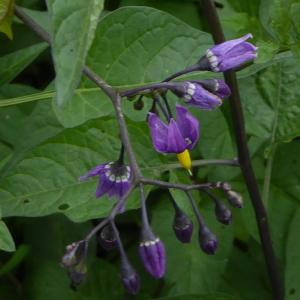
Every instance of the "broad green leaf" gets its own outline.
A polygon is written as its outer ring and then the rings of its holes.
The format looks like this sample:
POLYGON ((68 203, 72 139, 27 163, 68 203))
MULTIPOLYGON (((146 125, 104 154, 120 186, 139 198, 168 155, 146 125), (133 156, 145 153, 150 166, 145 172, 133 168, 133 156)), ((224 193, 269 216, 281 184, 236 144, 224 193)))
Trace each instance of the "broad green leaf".
POLYGON ((193 64, 204 54, 205 50, 212 42, 210 36, 187 25, 181 21, 165 13, 151 8, 143 7, 124 7, 108 15, 101 20, 97 29, 94 42, 90 50, 87 61, 87 65, 102 76, 110 85, 124 85, 145 83, 162 80, 167 76, 189 65, 193 64))
POLYGON ((2 85, 9 82, 13 79, 26 67, 33 61, 48 47, 46 43, 40 43, 14 52, 1 57, 0 58, 0 85, 2 85))
POLYGON ((6 34, 8 38, 12 39, 13 37, 13 35, 11 27, 14 11, 14 0, 2 0, 0 3, 0 32, 2 32, 6 34))
MULTIPOLYGON (((33 127, 35 148, 31 151, 30 144, 23 147, 19 158, 16 154, 5 171, 0 186, 0 205, 3 210, 3 216, 17 215, 22 216, 39 216, 59 212, 63 213, 74 220, 80 221, 107 215, 114 202, 104 197, 97 201, 94 195, 97 182, 96 178, 80 184, 77 179, 95 165, 117 159, 120 145, 116 121, 111 119, 100 119, 76 128, 63 130, 59 127, 49 127, 46 121, 40 131, 33 127), (45 134, 54 136, 46 141, 45 134)), ((156 155, 151 145, 146 124, 134 123, 130 122, 129 127, 132 137, 132 143, 135 149, 139 161, 142 168, 149 166, 160 166, 162 156, 156 155)), ((138 207, 139 193, 135 192, 130 198, 129 208, 138 207)), ((36 125, 43 120, 36 119, 36 125)))
POLYGON ((1 220, 0 221, 0 250, 6 251, 10 252, 15 251, 15 245, 12 237, 5 223, 1 220))
POLYGON ((265 138, 269 149, 279 143, 288 142, 300 135, 300 109, 299 111, 300 102, 299 93, 297 87, 299 83, 299 69, 296 60, 291 58, 277 64, 263 71, 257 76, 245 80, 241 80, 241 87, 243 91, 242 95, 242 99, 247 118, 246 123, 248 133, 252 135, 265 138))
POLYGON ((121 0, 121 6, 146 6, 155 8, 168 13, 188 24, 200 30, 203 26, 204 20, 199 17, 199 11, 196 9, 197 7, 194 1, 188 0, 166 0, 162 1, 154 0, 121 0))
POLYGON ((51 15, 52 23, 53 43, 52 50, 56 72, 56 77, 55 81, 56 91, 55 106, 59 109, 68 104, 71 100, 75 89, 78 85, 81 77, 82 70, 84 66, 87 53, 92 42, 99 17, 103 7, 103 0, 95 0, 63 2, 59 0, 48 0, 47 3, 51 15))

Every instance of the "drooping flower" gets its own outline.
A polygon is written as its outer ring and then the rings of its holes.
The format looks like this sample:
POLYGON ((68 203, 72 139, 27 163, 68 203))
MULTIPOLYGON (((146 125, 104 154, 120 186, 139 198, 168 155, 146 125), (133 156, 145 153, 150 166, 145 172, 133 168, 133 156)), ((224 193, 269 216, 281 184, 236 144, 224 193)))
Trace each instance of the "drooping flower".
POLYGON ((183 243, 189 243, 191 240, 192 235, 193 231, 193 223, 188 217, 182 210, 178 208, 175 215, 173 223, 173 229, 178 240, 182 242, 183 243))
POLYGON ((112 162, 101 164, 91 169, 88 173, 78 179, 82 181, 95 176, 99 176, 99 183, 96 190, 96 197, 100 197, 105 194, 106 194, 110 197, 122 198, 127 192, 130 188, 132 183, 132 177, 130 167, 125 165, 118 161, 112 162))
POLYGON ((173 92, 178 96, 182 98, 188 104, 201 109, 206 110, 211 110, 221 105, 222 103, 222 98, 227 97, 230 93, 230 89, 223 80, 217 80, 211 79, 213 80, 197 81, 185 82, 181 84, 180 83, 176 84, 177 88, 173 89, 173 92))
POLYGON ((163 122, 157 115, 153 113, 149 113, 148 119, 148 123, 150 128, 152 140, 155 150, 161 153, 176 153, 179 160, 184 168, 190 170, 191 166, 191 162, 188 150, 191 150, 195 145, 198 140, 199 136, 199 123, 197 119, 191 115, 187 109, 180 105, 176 105, 176 120, 173 118, 171 118, 168 125, 163 122))
POLYGON ((235 39, 224 42, 215 46, 211 48, 206 51, 206 58, 208 61, 209 66, 211 71, 217 72, 221 72, 238 67, 242 65, 247 62, 254 60, 257 56, 257 47, 246 41, 250 38, 252 38, 252 34, 248 34, 238 39, 235 39))

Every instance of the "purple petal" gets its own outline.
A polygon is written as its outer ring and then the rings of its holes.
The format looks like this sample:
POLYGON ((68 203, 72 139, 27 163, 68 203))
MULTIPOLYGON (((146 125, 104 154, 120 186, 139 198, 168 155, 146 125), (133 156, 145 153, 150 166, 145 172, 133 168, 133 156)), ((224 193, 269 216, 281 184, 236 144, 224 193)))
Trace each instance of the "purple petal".
POLYGON ((183 106, 177 105, 176 106, 176 121, 183 137, 184 138, 186 143, 187 149, 191 150, 197 142, 199 138, 199 123, 197 119, 185 108, 183 106))
POLYGON ((102 172, 107 164, 99 164, 101 165, 97 165, 97 166, 90 170, 84 175, 79 178, 80 181, 83 181, 89 178, 90 177, 96 176, 102 173, 102 172))
POLYGON ((156 240, 154 241, 149 241, 141 244, 139 248, 139 252, 140 256, 145 268, 152 276, 156 278, 162 278, 165 272, 166 259, 165 254, 165 249, 163 244, 160 240, 156 240))
POLYGON ((223 100, 216 95, 203 88, 200 84, 195 83, 194 86, 195 86, 195 90, 193 96, 192 94, 191 100, 185 102, 187 103, 201 109, 206 110, 211 110, 221 105, 223 100))
POLYGON ((168 130, 168 126, 162 122, 156 114, 150 113, 149 112, 148 123, 150 128, 152 140, 155 149, 159 152, 163 153, 167 151, 167 146, 168 148, 167 142, 168 130))
POLYGON ((113 182, 108 179, 105 175, 106 174, 101 174, 103 175, 100 175, 99 183, 96 190, 95 196, 98 198, 105 194, 106 193, 112 188, 113 184, 113 182))
POLYGON ((225 98, 230 96, 231 92, 230 88, 229 87, 224 81, 225 80, 217 79, 216 80, 217 84, 217 88, 215 92, 220 98, 225 98))
POLYGON ((209 49, 212 51, 214 55, 218 56, 222 56, 224 55, 232 49, 240 44, 245 42, 248 39, 253 37, 252 34, 246 34, 246 35, 240 38, 227 41, 215 46, 209 49))
POLYGON ((238 67, 247 62, 251 61, 256 58, 257 55, 252 53, 247 53, 240 56, 232 58, 227 59, 222 62, 219 66, 220 71, 224 71, 238 67))
POLYGON ((182 135, 180 130, 176 122, 172 117, 169 124, 167 140, 167 151, 164 152, 169 153, 180 153, 184 151, 187 147, 187 144, 183 136, 182 135))

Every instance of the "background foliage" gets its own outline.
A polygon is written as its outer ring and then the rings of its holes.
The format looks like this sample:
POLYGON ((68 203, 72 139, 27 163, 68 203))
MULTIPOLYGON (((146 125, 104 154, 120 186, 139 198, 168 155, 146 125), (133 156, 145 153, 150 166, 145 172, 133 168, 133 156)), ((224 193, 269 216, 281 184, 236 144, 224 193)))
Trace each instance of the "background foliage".
MULTIPOLYGON (((78 184, 77 178, 93 165, 116 158, 119 146, 118 134, 111 104, 96 87, 81 76, 81 69, 85 63, 112 85, 120 89, 162 80, 166 76, 195 62, 212 43, 199 1, 189 0, 123 0, 47 1, 48 11, 43 0, 21 0, 16 3, 26 8, 26 12, 54 36, 52 53, 47 45, 12 15, 13 1, 0 0, 0 142, 0 231, 0 286, 0 299, 108 299, 229 300, 271 299, 269 286, 253 213, 243 181, 238 171, 228 167, 203 167, 197 172, 200 180, 230 180, 235 188, 243 194, 246 208, 234 213, 233 225, 226 227, 217 224, 213 216, 213 208, 207 199, 195 195, 207 221, 220 238, 220 245, 217 255, 210 257, 200 252, 196 239, 191 245, 179 245, 172 232, 171 226, 173 217, 167 194, 160 191, 150 191, 148 202, 151 209, 153 227, 165 242, 168 256, 167 274, 164 280, 156 281, 143 272, 137 257, 137 236, 139 219, 138 194, 133 194, 129 203, 130 210, 119 219, 122 237, 132 260, 142 276, 143 287, 141 294, 135 297, 128 296, 120 286, 118 274, 118 259, 116 253, 96 252, 96 244, 91 248, 89 274, 85 284, 76 292, 70 289, 67 277, 58 264, 66 244, 81 237, 92 225, 92 220, 106 215, 114 203, 105 198, 96 201, 94 197, 95 180, 78 184)), ((285 282, 287 300, 300 300, 300 244, 299 240, 300 212, 299 199, 300 159, 300 94, 299 90, 300 28, 300 0, 217 0, 217 7, 228 40, 249 32, 254 34, 254 43, 259 46, 259 57, 253 65, 238 74, 249 144, 256 173, 268 211, 275 249, 285 282)), ((123 103, 134 147, 143 172, 157 178, 163 176, 173 181, 187 181, 181 170, 167 171, 176 158, 159 155, 152 149, 147 126, 144 121, 149 104, 146 99, 143 111, 135 111, 131 102, 123 103)), ((236 156, 227 102, 222 109, 211 112, 196 112, 202 125, 202 137, 193 154, 194 159, 231 158, 236 156)), ((180 205, 192 216, 184 195, 177 191, 171 192, 180 205)))

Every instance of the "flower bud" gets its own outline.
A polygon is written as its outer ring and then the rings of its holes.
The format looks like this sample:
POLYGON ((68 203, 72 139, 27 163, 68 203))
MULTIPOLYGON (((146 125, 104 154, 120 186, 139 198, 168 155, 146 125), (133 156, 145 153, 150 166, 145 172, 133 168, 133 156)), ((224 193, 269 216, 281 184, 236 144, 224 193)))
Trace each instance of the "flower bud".
POLYGON ((230 204, 234 207, 238 208, 242 208, 243 206, 243 200, 241 195, 234 191, 230 190, 228 191, 226 191, 227 198, 230 204))
POLYGON ((178 208, 175 215, 173 223, 173 229, 178 240, 182 242, 183 243, 189 243, 191 240, 192 235, 193 231, 193 224, 192 222, 184 212, 178 208))
POLYGON ((217 218, 218 221, 223 224, 227 225, 231 223, 232 218, 232 214, 230 210, 221 202, 217 200, 216 202, 215 209, 215 214, 217 218))
POLYGON ((146 270, 155 278, 162 278, 165 272, 166 260, 165 250, 164 246, 162 242, 159 238, 154 235, 150 228, 143 228, 142 233, 142 240, 139 247, 139 254, 146 270))
POLYGON ((127 258, 128 257, 122 257, 121 262, 121 280, 124 286, 130 294, 136 295, 139 291, 140 287, 140 280, 138 275, 135 271, 134 269, 129 262, 127 258))
POLYGON ((88 243, 84 240, 80 240, 82 241, 75 242, 71 244, 66 247, 66 251, 63 257, 62 258, 61 263, 62 267, 67 268, 73 267, 77 265, 86 258, 88 243))
POLYGON ((98 240, 99 243, 104 250, 109 251, 113 250, 117 248, 117 241, 114 233, 112 228, 110 224, 109 224, 105 226, 104 226, 99 235, 98 240))
POLYGON ((218 243, 216 236, 205 226, 204 226, 200 229, 199 236, 199 241, 201 249, 206 253, 210 255, 216 254, 215 253, 217 249, 218 243))

